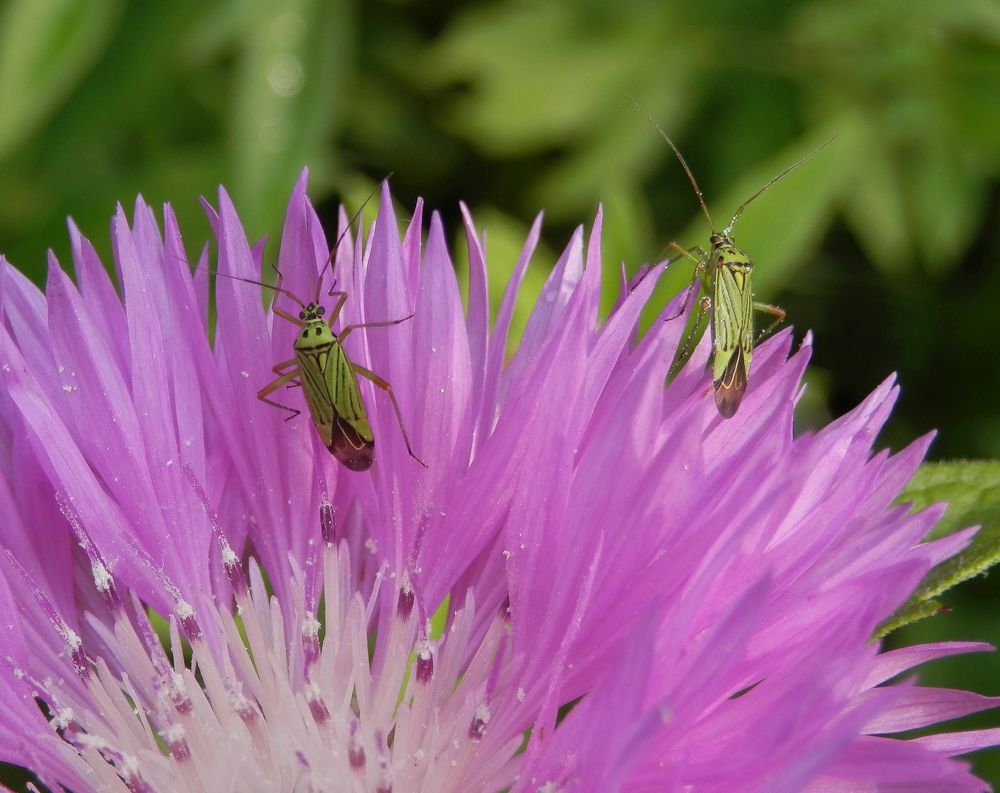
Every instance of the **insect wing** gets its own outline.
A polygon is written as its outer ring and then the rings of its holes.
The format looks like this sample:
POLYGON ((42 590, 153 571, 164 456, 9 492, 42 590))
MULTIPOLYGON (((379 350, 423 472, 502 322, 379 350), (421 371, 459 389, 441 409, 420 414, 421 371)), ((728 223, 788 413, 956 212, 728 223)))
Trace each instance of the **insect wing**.
POLYGON ((371 467, 374 453, 374 438, 356 379, 349 362, 339 342, 335 341, 328 345, 296 352, 304 392, 311 417, 324 443, 332 454, 350 470, 361 471, 371 467))
POLYGON ((748 383, 752 353, 753 331, 753 310, 749 266, 721 262, 717 268, 714 283, 714 300, 712 320, 713 364, 713 378, 717 407, 722 417, 729 418, 735 414, 741 402, 748 383))
POLYGON ((368 440, 361 437, 352 425, 337 415, 330 429, 330 440, 327 446, 330 452, 348 469, 354 471, 364 471, 371 467, 374 455, 374 439, 368 440))
POLYGON ((745 360, 744 348, 740 345, 729 359, 729 363, 722 376, 714 385, 717 409, 723 418, 730 418, 736 413, 747 388, 749 370, 745 360))

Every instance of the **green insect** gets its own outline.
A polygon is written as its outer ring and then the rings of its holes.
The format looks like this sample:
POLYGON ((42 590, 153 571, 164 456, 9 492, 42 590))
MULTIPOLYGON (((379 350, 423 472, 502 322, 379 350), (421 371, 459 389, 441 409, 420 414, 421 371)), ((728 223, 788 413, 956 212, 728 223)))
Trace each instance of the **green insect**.
POLYGON ((760 335, 766 335, 785 318, 785 311, 779 307, 754 300, 752 288, 753 263, 747 253, 735 245, 732 235, 734 227, 747 206, 785 176, 827 147, 834 138, 777 175, 738 207, 731 221, 721 233, 717 231, 694 176, 678 148, 662 129, 632 98, 627 97, 661 135, 676 155, 690 182, 712 230, 709 253, 699 246, 687 249, 674 242, 667 246, 695 264, 690 290, 692 295, 699 289, 703 294, 693 328, 671 368, 671 374, 675 373, 686 360, 691 341, 700 328, 705 314, 709 313, 712 350, 711 364, 716 406, 723 418, 735 416, 746 390, 750 372, 754 340, 754 311, 760 311, 776 318, 760 335))
POLYGON ((373 463, 375 441, 357 378, 364 377, 386 392, 393 406, 408 453, 426 469, 426 464, 413 452, 397 400, 390 384, 377 374, 351 360, 342 344, 352 331, 364 328, 381 328, 393 326, 410 319, 412 315, 395 320, 346 325, 338 334, 331 328, 339 317, 348 296, 346 291, 331 289, 327 296, 336 298, 329 320, 323 319, 327 309, 319 303, 318 293, 308 304, 278 284, 273 289, 291 299, 301 307, 297 317, 273 305, 271 309, 276 315, 302 328, 293 345, 294 357, 273 366, 272 371, 279 376, 258 392, 257 398, 265 403, 292 412, 290 419, 300 414, 300 410, 271 400, 268 396, 283 386, 298 384, 302 386, 310 416, 324 444, 345 467, 353 471, 366 471, 373 463))
POLYGON ((290 412, 289 421, 299 415, 300 410, 269 398, 278 388, 301 386, 312 421, 324 444, 337 460, 351 471, 365 471, 373 464, 375 440, 358 382, 359 376, 369 380, 389 396, 408 452, 421 466, 428 467, 412 450, 399 405, 390 384, 376 373, 351 360, 342 343, 353 332, 360 329, 389 327, 408 321, 413 315, 394 320, 346 325, 338 334, 332 327, 340 315, 348 296, 347 291, 331 289, 326 296, 337 299, 327 320, 326 309, 320 302, 319 297, 323 276, 347 230, 346 228, 336 242, 317 278, 315 294, 308 303, 280 285, 283 277, 280 271, 275 285, 233 276, 226 276, 271 289, 295 302, 301 308, 296 316, 272 304, 271 312, 301 328, 293 345, 294 357, 272 366, 277 378, 257 393, 257 398, 270 405, 290 412))

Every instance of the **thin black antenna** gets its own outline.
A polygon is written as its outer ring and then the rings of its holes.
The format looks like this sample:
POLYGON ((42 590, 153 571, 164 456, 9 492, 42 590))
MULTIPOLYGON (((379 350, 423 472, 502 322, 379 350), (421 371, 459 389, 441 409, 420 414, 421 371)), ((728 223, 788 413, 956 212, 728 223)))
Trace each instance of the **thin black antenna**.
POLYGON ((827 147, 838 137, 839 134, 832 137, 818 148, 806 156, 802 158, 787 168, 772 179, 738 207, 732 219, 723 233, 723 236, 729 237, 736 223, 744 210, 750 203, 791 172, 818 154, 827 147))
POLYGON ((220 272, 218 269, 204 268, 194 268, 216 276, 239 281, 259 286, 260 287, 273 290, 288 297, 301 307, 305 309, 305 304, 294 294, 288 290, 276 285, 269 284, 261 281, 233 275, 220 272))
POLYGON ((694 176, 680 151, 661 127, 638 103, 631 95, 625 95, 629 102, 648 120, 664 139, 674 152, 688 177, 700 204, 708 220, 713 233, 715 232, 715 225, 711 217, 704 200, 702 192, 696 181, 694 176))
POLYGON ((317 278, 315 295, 312 302, 318 305, 323 277, 327 268, 332 262, 340 243, 358 219, 369 201, 379 192, 382 184, 393 176, 394 172, 390 172, 384 178, 368 196, 351 218, 347 226, 338 236, 317 278))

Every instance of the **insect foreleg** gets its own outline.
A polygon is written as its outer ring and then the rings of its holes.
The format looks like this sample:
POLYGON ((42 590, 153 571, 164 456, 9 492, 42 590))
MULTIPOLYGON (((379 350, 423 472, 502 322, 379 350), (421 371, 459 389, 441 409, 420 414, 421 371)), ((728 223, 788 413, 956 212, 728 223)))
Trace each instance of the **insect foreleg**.
POLYGON ((684 314, 688 309, 690 302, 698 288, 698 283, 702 276, 708 256, 700 246, 695 246, 687 250, 675 242, 668 244, 668 250, 674 250, 695 263, 694 273, 692 279, 687 288, 680 311, 673 316, 664 318, 664 321, 670 321, 684 314))
MULTIPOLYGON (((428 468, 427 464, 422 461, 413 451, 405 427, 400 408, 390 384, 381 377, 373 372, 359 365, 352 362, 351 367, 355 373, 364 377, 369 380, 376 386, 386 392, 390 399, 396 415, 405 444, 409 454, 421 465, 425 468, 428 468)), ((394 322, 386 324, 396 324, 394 322)), ((395 322, 403 321, 399 320, 395 322)))
POLYGON ((765 329, 758 334, 757 340, 763 339, 779 324, 785 319, 786 313, 781 307, 754 301, 753 308, 758 311, 768 314, 775 317, 774 321, 765 329))
POLYGON ((332 289, 328 294, 329 297, 337 296, 337 301, 334 306, 328 321, 331 326, 335 323, 348 297, 348 292, 340 290, 336 291, 332 289))
POLYGON ((347 335, 355 330, 365 328, 376 328, 393 326, 413 318, 413 313, 400 319, 394 320, 354 324, 348 325, 337 335, 342 343, 347 335))
POLYGON ((676 242, 672 242, 667 245, 667 250, 676 251, 684 257, 694 262, 696 266, 696 270, 701 271, 703 264, 707 257, 704 249, 700 246, 694 246, 688 249, 676 242), (694 256, 697 252, 698 256, 694 256))
MULTIPOLYGON (((279 377, 271 383, 260 390, 257 394, 258 399, 270 405, 290 412, 293 414, 285 419, 290 420, 300 414, 300 410, 277 402, 268 398, 267 395, 272 393, 283 386, 299 377, 299 370, 296 368, 279 377)), ((274 369, 275 371, 284 364, 279 364, 274 369)), ((295 363, 293 359, 290 363, 295 363)), ((290 362, 285 362, 285 366, 290 362)))

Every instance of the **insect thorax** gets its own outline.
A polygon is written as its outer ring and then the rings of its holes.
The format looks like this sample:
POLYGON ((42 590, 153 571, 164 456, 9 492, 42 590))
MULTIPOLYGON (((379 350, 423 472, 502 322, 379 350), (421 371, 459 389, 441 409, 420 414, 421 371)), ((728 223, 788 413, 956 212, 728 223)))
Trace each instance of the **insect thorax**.
POLYGON ((303 320, 305 324, 296 339, 294 346, 295 350, 307 350, 327 346, 336 341, 336 336, 323 318, 325 311, 323 306, 310 303, 299 313, 299 319, 303 320))
POLYGON ((710 239, 712 250, 712 255, 717 268, 727 267, 731 272, 749 275, 753 267, 753 263, 747 253, 735 245, 730 237, 720 234, 713 234, 710 239))

